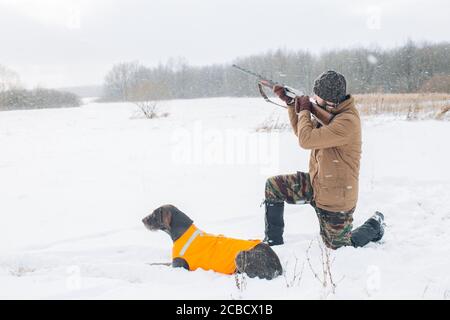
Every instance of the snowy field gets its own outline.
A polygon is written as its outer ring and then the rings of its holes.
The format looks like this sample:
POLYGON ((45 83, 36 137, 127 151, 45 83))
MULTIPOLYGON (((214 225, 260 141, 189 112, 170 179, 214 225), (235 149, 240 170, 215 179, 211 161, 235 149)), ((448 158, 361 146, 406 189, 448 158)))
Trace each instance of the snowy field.
POLYGON ((242 238, 262 238, 264 228, 262 203, 265 181, 268 176, 307 170, 309 152, 301 149, 291 131, 265 133, 254 130, 270 116, 287 123, 285 111, 265 103, 262 99, 240 99, 223 98, 171 101, 162 107, 171 114, 166 118, 148 120, 135 118, 136 107, 130 104, 87 104, 80 108, 70 109, 0 112, 0 299, 79 299, 398 299, 450 299, 450 123, 434 121, 409 122, 390 118, 363 118, 363 154, 360 181, 360 198, 355 216, 355 225, 362 224, 376 209, 384 212, 388 226, 383 242, 362 248, 343 248, 331 253, 333 281, 337 284, 334 291, 328 282, 324 287, 311 270, 322 276, 321 253, 318 240, 319 226, 313 209, 308 206, 286 206, 285 246, 275 247, 287 274, 272 281, 221 275, 213 272, 176 270, 163 266, 150 266, 149 263, 170 261, 171 241, 167 234, 148 232, 140 222, 143 217, 162 204, 172 203, 189 215, 199 227, 207 232, 242 238))

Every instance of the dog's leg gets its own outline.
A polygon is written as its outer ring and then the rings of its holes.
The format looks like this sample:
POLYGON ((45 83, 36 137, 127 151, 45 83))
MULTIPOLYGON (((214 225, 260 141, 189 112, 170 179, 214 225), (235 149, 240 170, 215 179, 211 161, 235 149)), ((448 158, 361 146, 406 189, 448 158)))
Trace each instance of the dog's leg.
POLYGON ((181 258, 175 258, 172 263, 172 267, 177 268, 183 268, 189 270, 189 266, 186 260, 181 258))
POLYGON ((279 258, 270 246, 264 243, 261 243, 252 249, 247 251, 242 251, 237 255, 235 260, 238 272, 242 273, 246 273, 250 278, 258 277, 258 278, 270 280, 282 274, 282 267, 279 258))

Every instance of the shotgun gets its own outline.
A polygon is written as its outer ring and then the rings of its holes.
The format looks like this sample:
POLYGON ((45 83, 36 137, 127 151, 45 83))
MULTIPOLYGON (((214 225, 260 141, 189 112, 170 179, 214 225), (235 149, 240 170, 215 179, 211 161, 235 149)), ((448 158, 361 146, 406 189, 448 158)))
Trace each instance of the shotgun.
MULTIPOLYGON (((287 96, 294 99, 304 94, 302 92, 290 87, 276 82, 272 80, 266 78, 261 75, 233 64, 232 66, 237 69, 245 73, 253 76, 258 78, 258 84, 259 91, 261 95, 265 100, 265 101, 282 107, 287 108, 286 106, 273 102, 267 95, 264 91, 263 86, 270 88, 272 91, 276 85, 283 87, 287 96)), ((312 106, 312 110, 311 115, 322 125, 328 125, 334 117, 334 114, 330 113, 321 107, 317 105, 315 101, 311 98, 312 106)))

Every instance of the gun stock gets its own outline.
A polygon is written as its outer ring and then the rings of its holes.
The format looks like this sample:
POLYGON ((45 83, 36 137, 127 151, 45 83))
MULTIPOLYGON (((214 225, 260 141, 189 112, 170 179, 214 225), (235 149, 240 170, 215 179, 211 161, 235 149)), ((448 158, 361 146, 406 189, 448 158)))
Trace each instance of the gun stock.
POLYGON ((325 126, 329 124, 332 120, 334 118, 334 114, 328 112, 314 103, 312 103, 312 108, 311 113, 314 118, 322 125, 325 126))

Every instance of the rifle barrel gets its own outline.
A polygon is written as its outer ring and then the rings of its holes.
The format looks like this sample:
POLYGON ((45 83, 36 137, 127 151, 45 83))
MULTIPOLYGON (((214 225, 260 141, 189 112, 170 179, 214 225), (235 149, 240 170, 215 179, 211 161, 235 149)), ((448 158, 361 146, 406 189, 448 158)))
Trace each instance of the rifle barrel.
POLYGON ((261 80, 271 84, 273 86, 277 83, 261 75, 246 69, 239 66, 235 64, 234 64, 231 66, 247 74, 249 74, 256 77, 261 80))

